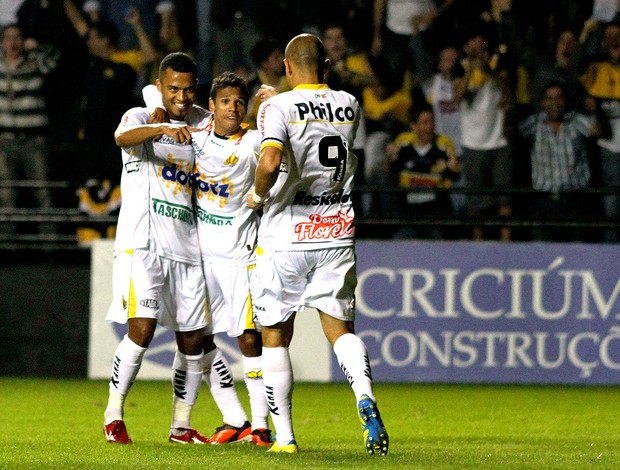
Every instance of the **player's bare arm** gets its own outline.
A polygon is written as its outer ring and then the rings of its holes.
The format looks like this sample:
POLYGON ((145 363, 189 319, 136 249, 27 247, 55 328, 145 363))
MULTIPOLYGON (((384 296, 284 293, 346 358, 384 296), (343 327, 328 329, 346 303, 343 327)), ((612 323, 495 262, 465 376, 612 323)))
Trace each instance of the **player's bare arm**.
POLYGON ((261 207, 268 192, 274 185, 278 177, 280 167, 282 160, 282 150, 274 146, 266 146, 261 151, 260 158, 256 172, 254 189, 249 192, 246 201, 249 208, 256 209, 261 207))
POLYGON ((164 123, 150 124, 135 126, 127 126, 119 127, 115 133, 115 141, 118 147, 132 147, 154 139, 158 139, 164 135, 171 137, 178 143, 183 143, 187 144, 191 142, 191 132, 197 132, 199 129, 186 125, 182 126, 164 123))

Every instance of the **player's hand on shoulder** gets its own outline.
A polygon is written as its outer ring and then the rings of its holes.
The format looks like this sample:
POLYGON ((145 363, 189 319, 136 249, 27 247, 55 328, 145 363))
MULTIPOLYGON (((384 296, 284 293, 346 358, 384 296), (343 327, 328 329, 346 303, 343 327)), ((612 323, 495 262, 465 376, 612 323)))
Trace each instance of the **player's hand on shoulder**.
POLYGON ((263 102, 272 97, 278 94, 277 90, 272 86, 266 85, 267 84, 262 84, 258 91, 257 90, 256 97, 261 101, 259 102, 263 102))
POLYGON ((166 110, 160 107, 156 107, 149 115, 149 124, 155 124, 166 123, 170 122, 169 116, 166 110))

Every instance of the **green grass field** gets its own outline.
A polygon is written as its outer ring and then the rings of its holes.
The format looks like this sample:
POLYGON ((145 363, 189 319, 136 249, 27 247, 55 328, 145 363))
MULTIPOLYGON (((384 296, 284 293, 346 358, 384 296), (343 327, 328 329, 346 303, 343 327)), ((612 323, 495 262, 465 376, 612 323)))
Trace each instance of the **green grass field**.
MULTIPOLYGON (((126 408, 126 422, 134 443, 131 447, 105 443, 102 431, 102 416, 107 398, 107 383, 103 381, 0 378, 0 434, 0 469, 50 468, 171 469, 343 469, 366 468, 452 469, 620 469, 620 388, 604 387, 467 386, 449 385, 375 384, 383 418, 390 435, 390 454, 384 457, 365 455, 352 392, 347 384, 295 384, 293 415, 300 453, 295 455, 268 454, 265 449, 246 444, 219 446, 186 446, 170 444, 167 440, 171 409, 171 385, 166 382, 137 381, 130 393, 126 408)), ((194 414, 193 425, 206 434, 222 423, 204 384, 194 414)), ((239 394, 247 408, 246 394, 242 384, 237 383, 239 394)))

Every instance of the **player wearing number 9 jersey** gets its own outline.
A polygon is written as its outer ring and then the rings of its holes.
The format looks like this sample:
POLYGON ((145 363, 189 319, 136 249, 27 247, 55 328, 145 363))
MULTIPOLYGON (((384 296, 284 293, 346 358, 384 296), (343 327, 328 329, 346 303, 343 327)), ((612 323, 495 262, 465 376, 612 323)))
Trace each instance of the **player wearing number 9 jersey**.
POLYGON ((259 244, 263 249, 292 250, 303 250, 354 245, 354 213, 352 203, 353 178, 357 167, 357 158, 352 150, 360 118, 360 107, 356 99, 347 92, 331 90, 326 84, 301 84, 292 91, 275 96, 261 105, 258 116, 258 127, 262 137, 261 148, 272 146, 282 150, 281 175, 269 193, 269 200, 261 222, 259 244))
POLYGON ((277 440, 269 451, 283 453, 298 453, 291 415, 293 376, 288 348, 292 339, 296 313, 306 308, 318 310, 323 330, 354 392, 363 429, 365 447, 368 453, 385 455, 388 451, 388 436, 379 414, 373 392, 372 377, 366 348, 362 340, 354 334, 354 292, 357 283, 354 244, 354 213, 352 203, 353 179, 357 161, 352 149, 360 117, 360 108, 354 97, 346 92, 332 90, 322 82, 328 66, 323 45, 319 38, 310 34, 302 34, 292 39, 286 47, 284 63, 287 77, 292 90, 270 98, 259 107, 257 127, 262 137, 260 160, 256 172, 255 186, 246 199, 249 207, 265 209, 259 226, 256 268, 251 283, 255 308, 262 327, 263 350, 262 361, 263 379, 277 440))

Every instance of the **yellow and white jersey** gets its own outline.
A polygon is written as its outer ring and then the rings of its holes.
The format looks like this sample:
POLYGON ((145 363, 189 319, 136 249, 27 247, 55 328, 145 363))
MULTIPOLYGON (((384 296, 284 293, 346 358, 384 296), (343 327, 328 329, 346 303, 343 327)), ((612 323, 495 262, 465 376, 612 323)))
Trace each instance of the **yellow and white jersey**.
POLYGON ((359 123, 360 115, 359 103, 348 92, 331 90, 327 85, 317 85, 301 85, 290 91, 274 96, 261 105, 258 117, 258 128, 262 138, 261 147, 275 146, 283 150, 283 158, 278 179, 267 195, 259 233, 259 247, 277 251, 308 250, 354 245, 354 213, 352 203, 353 178, 357 165, 357 159, 353 152, 353 144, 359 123))
MULTIPOLYGON (((165 135, 157 141, 148 141, 139 145, 122 149, 123 169, 121 179, 121 192, 122 202, 118 223, 115 247, 115 251, 144 248, 170 259, 195 264, 201 264, 195 216, 192 205, 192 173, 194 165, 194 154, 191 144, 177 144, 172 138, 165 135)), ((132 108, 124 114, 119 128, 149 124, 149 112, 143 108, 132 108)), ((200 128, 205 126, 209 113, 196 107, 189 113, 187 124, 200 128)), ((179 125, 185 125, 185 122, 175 122, 179 125)))
POLYGON ((260 146, 260 134, 245 127, 233 136, 225 137, 215 134, 209 124, 206 129, 192 134, 192 138, 196 157, 195 170, 195 199, 200 247, 203 259, 215 262, 243 266, 254 264, 258 217, 255 211, 248 208, 245 199, 249 189, 253 186, 260 146))

